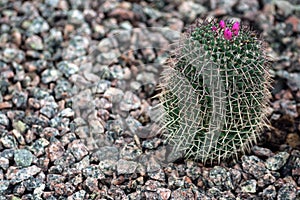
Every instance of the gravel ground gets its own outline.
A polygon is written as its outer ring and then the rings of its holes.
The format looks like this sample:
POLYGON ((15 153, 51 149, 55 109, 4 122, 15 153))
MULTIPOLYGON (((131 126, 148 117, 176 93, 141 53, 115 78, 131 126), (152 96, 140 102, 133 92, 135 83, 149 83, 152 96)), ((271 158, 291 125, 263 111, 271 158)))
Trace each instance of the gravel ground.
POLYGON ((43 0, 22 1, 14 0, 0 0, 0 193, 0 199, 35 199, 163 199, 300 199, 300 2, 296 0, 285 1, 257 0, 172 0, 132 0, 128 1, 106 0, 43 0), (225 17, 234 17, 250 25, 264 37, 267 43, 266 51, 273 58, 271 72, 274 79, 269 117, 273 128, 264 132, 260 142, 249 152, 238 160, 225 161, 219 165, 208 166, 189 160, 182 159, 180 155, 175 155, 170 163, 168 146, 153 122, 156 113, 150 109, 159 102, 153 96, 159 92, 156 88, 162 67, 181 32, 198 17, 208 16, 225 17))

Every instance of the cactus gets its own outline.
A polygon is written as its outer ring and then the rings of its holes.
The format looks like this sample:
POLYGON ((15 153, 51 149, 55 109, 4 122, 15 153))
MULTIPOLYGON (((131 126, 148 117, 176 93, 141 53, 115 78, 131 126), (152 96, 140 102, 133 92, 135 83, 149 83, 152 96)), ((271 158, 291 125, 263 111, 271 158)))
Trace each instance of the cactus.
POLYGON ((160 106, 163 110, 160 120, 162 128, 166 130, 166 139, 173 147, 175 152, 183 152, 186 158, 191 158, 204 162, 218 162, 238 155, 250 149, 257 141, 259 134, 268 123, 266 115, 266 109, 269 97, 270 78, 268 72, 268 59, 264 52, 263 43, 253 31, 237 22, 220 20, 219 24, 216 19, 198 21, 190 27, 180 40, 178 47, 169 60, 168 65, 164 66, 161 78, 160 87, 162 91, 159 95, 160 101, 160 106))

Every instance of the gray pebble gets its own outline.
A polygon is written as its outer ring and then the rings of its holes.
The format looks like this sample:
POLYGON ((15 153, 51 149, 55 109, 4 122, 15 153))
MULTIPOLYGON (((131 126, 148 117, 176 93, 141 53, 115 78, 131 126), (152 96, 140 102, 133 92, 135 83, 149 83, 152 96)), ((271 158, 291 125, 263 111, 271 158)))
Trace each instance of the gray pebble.
POLYGON ((241 183, 241 186, 242 192, 251 193, 256 193, 256 189, 257 181, 253 179, 249 180, 246 181, 241 183))
POLYGON ((6 178, 9 180, 11 180, 11 183, 14 184, 21 182, 35 175, 41 171, 41 168, 38 167, 34 165, 26 168, 12 170, 14 171, 8 174, 10 175, 6 178))
POLYGON ((47 84, 51 82, 54 82, 62 76, 61 72, 53 68, 49 68, 51 69, 47 69, 42 72, 42 79, 41 79, 43 83, 47 84))
POLYGON ((222 190, 229 190, 233 189, 233 186, 230 172, 229 172, 224 168, 219 166, 215 166, 209 173, 209 177, 212 182, 213 182, 216 187, 222 190))
POLYGON ((9 186, 10 182, 7 180, 0 180, 0 194, 5 194, 5 193, 7 190, 9 186))
POLYGON ((68 97, 70 97, 72 95, 72 91, 70 82, 69 82, 65 80, 58 80, 56 83, 56 85, 54 89, 55 98, 58 100, 68 97))
POLYGON ((112 160, 117 161, 119 158, 119 152, 118 148, 114 147, 104 146, 106 147, 100 147, 97 151, 92 154, 91 159, 91 160, 98 161, 112 160))
POLYGON ((0 112, 0 124, 6 127, 9 125, 9 121, 8 117, 4 114, 0 112))
POLYGON ((86 191, 85 190, 81 190, 77 192, 68 197, 67 200, 78 200, 85 199, 86 191))
POLYGON ((7 158, 1 157, 0 158, 0 167, 4 170, 6 170, 9 166, 9 160, 7 158))
POLYGON ((14 154, 14 160, 17 166, 26 167, 31 165, 33 158, 33 156, 31 152, 25 149, 18 149, 20 150, 16 150, 14 154))
POLYGON ((140 107, 141 106, 141 102, 139 98, 133 93, 130 91, 126 91, 121 102, 120 103, 120 109, 124 111, 128 111, 136 109, 140 107))
POLYGON ((68 13, 68 22, 75 25, 79 25, 83 23, 84 21, 84 16, 82 12, 78 10, 70 10, 68 13))
POLYGON ((1 141, 3 146, 7 148, 16 148, 17 146, 17 142, 15 138, 16 137, 11 136, 13 135, 7 134, 3 136, 0 138, 0 142, 1 141))
POLYGON ((89 177, 94 178, 101 179, 105 178, 105 176, 101 170, 101 169, 99 165, 94 166, 94 165, 90 166, 89 166, 84 169, 83 170, 83 174, 85 177, 89 177))
POLYGON ((120 159, 117 164, 117 172, 119 175, 122 174, 133 174, 136 170, 138 165, 137 163, 133 161, 129 161, 122 159, 120 159))
POLYGON ((262 197, 265 199, 271 199, 269 200, 274 199, 274 200, 276 199, 276 195, 277 195, 276 189, 274 185, 269 185, 269 186, 264 189, 263 188, 262 197))
POLYGON ((19 63, 21 63, 25 58, 25 53, 22 51, 17 49, 11 48, 5 48, 2 53, 3 55, 3 60, 6 62, 14 62, 12 61, 19 63))
POLYGON ((105 91, 104 96, 111 100, 112 103, 117 103, 121 101, 123 99, 124 93, 123 91, 117 88, 111 87, 109 88, 105 91))
POLYGON ((41 17, 39 16, 35 18, 34 19, 31 23, 27 30, 30 32, 35 33, 35 34, 40 33, 46 31, 48 31, 50 27, 49 28, 49 24, 41 17))
POLYGON ((192 21, 194 21, 197 16, 198 15, 203 13, 207 11, 207 8, 203 6, 192 1, 183 1, 181 5, 180 5, 178 9, 181 14, 191 22, 192 21))
POLYGON ((248 156, 244 155, 242 158, 242 164, 243 170, 247 173, 251 174, 252 175, 257 179, 259 179, 261 177, 265 174, 269 172, 267 168, 266 170, 265 164, 262 160, 255 156, 248 156))
POLYGON ((277 200, 292 200, 296 199, 296 194, 297 190, 295 186, 289 183, 287 183, 281 187, 278 191, 277 200))
POLYGON ((271 170, 275 171, 280 169, 280 168, 284 166, 288 159, 290 155, 289 153, 285 152, 280 152, 274 156, 267 159, 266 162, 266 167, 271 170))
POLYGON ((38 36, 37 35, 34 35, 30 36, 30 37, 26 39, 25 44, 28 49, 37 50, 43 50, 44 47, 42 39, 38 36))
POLYGON ((74 156, 77 161, 79 161, 85 156, 88 154, 88 148, 80 141, 82 140, 76 140, 72 141, 68 146, 68 151, 69 149, 74 156))
POLYGON ((68 78, 72 75, 78 72, 79 71, 79 67, 76 65, 70 62, 66 61, 62 61, 57 64, 57 68, 68 78))

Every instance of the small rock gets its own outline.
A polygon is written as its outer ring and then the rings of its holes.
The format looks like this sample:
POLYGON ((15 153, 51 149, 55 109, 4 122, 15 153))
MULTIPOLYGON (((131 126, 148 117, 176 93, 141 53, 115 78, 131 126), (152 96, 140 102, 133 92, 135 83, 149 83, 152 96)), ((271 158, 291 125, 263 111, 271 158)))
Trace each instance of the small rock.
POLYGON ((98 165, 94 166, 96 165, 91 165, 93 166, 89 166, 83 169, 83 174, 85 177, 89 177, 98 179, 100 180, 105 178, 105 176, 102 171, 100 166, 98 165))
POLYGON ((38 16, 39 17, 35 17, 34 19, 31 23, 27 30, 30 32, 37 34, 45 31, 48 31, 49 29, 50 28, 48 23, 43 18, 38 16))
POLYGON ((1 194, 5 194, 9 186, 10 182, 7 180, 0 180, 0 192, 1 194))
POLYGON ((13 128, 17 130, 18 131, 23 134, 25 132, 27 127, 25 123, 20 120, 16 120, 18 121, 14 121, 13 124, 13 128))
POLYGON ((194 199, 194 195, 191 189, 178 188, 177 190, 176 188, 176 190, 172 192, 171 197, 171 199, 194 199))
POLYGON ((140 99, 134 94, 130 91, 126 91, 123 97, 123 99, 120 103, 120 109, 124 111, 128 111, 136 109, 140 107, 141 103, 140 99))
POLYGON ((282 0, 276 0, 278 1, 274 1, 274 3, 277 7, 277 13, 285 17, 287 17, 293 12, 294 4, 293 6, 290 2, 282 0))
POLYGON ((273 184, 276 180, 276 178, 271 174, 266 174, 261 178, 259 179, 257 183, 258 187, 264 188, 267 184, 268 185, 273 184))
POLYGON ((274 156, 267 159, 266 162, 266 167, 271 170, 275 171, 280 169, 280 168, 284 166, 288 159, 290 155, 289 153, 285 152, 280 152, 274 156))
POLYGON ((275 199, 277 194, 275 186, 271 185, 268 186, 268 187, 264 189, 262 193, 262 197, 265 199, 275 199))
POLYGON ((96 161, 96 162, 100 161, 111 160, 117 161, 119 158, 119 152, 118 148, 114 147, 104 146, 106 147, 100 147, 97 151, 92 154, 91 159, 92 161, 96 161))
POLYGON ((57 68, 68 78, 72 75, 78 72, 79 71, 79 67, 76 65, 67 61, 62 61, 57 64, 57 68))
POLYGON ((287 183, 281 187, 278 191, 277 199, 280 200, 292 200, 296 199, 297 191, 296 187, 294 185, 287 183))
POLYGON ((0 112, 0 125, 2 125, 6 127, 9 125, 9 121, 8 117, 4 114, 0 112))
MULTIPOLYGON (((0 158, 0 167, 4 170, 6 170, 9 166, 9 160, 7 158, 1 157, 0 158)), ((1 177, 0 179, 1 181, 1 177)))
POLYGON ((7 178, 9 180, 11 180, 11 183, 14 184, 18 183, 27 179, 35 175, 41 171, 41 168, 38 168, 38 167, 34 165, 29 167, 20 169, 15 169, 11 171, 10 168, 8 169, 7 178))
POLYGON ((121 90, 117 88, 111 87, 107 89, 104 94, 104 97, 106 97, 111 100, 112 103, 117 103, 121 101, 124 95, 124 92, 121 90))
POLYGON ((17 146, 17 142, 14 136, 13 138, 13 135, 7 134, 5 135, 0 138, 0 142, 2 142, 2 145, 7 148, 16 148, 17 146))
POLYGON ((121 159, 120 159, 117 164, 117 171, 119 175, 122 174, 131 174, 135 172, 138 165, 137 163, 133 161, 129 161, 121 159))
POLYGON ((209 173, 209 177, 212 182, 213 182, 215 186, 221 190, 229 190, 233 189, 233 186, 231 177, 230 172, 229 172, 224 168, 219 166, 215 166, 209 173))
POLYGON ((158 193, 160 199, 163 200, 168 200, 170 198, 171 194, 171 190, 166 188, 158 188, 156 192, 158 193))
POLYGON ((205 13, 208 10, 205 7, 192 1, 183 1, 183 2, 179 7, 178 9, 181 14, 186 18, 190 21, 188 22, 194 21, 198 15, 205 13))
POLYGON ((14 62, 12 61, 19 63, 21 63, 25 58, 25 53, 23 51, 11 48, 5 48, 2 53, 3 57, 3 60, 6 62, 14 62))
POLYGON ((268 173, 268 169, 266 169, 264 162, 257 157, 255 156, 248 156, 244 155, 242 158, 242 164, 243 170, 247 173, 248 173, 252 175, 257 179, 258 179, 264 175, 264 174, 268 173))
POLYGON ((68 13, 68 19, 69 23, 76 25, 79 25, 83 23, 84 21, 84 16, 82 12, 78 10, 70 10, 68 13))
POLYGON ((88 154, 88 148, 80 141, 82 140, 74 140, 73 142, 68 145, 68 151, 69 149, 74 156, 77 161, 79 161, 85 156, 88 154))
POLYGON ((97 190, 99 190, 98 186, 98 182, 97 178, 88 177, 84 182, 83 184, 86 189, 90 192, 97 192, 97 190))
POLYGON ((28 49, 37 50, 43 50, 43 48, 44 48, 42 39, 38 36, 37 35, 34 35, 30 36, 30 37, 26 39, 25 44, 28 49))
POLYGON ((71 118, 74 117, 74 113, 75 114, 73 110, 70 108, 67 108, 63 109, 60 113, 59 111, 58 116, 63 117, 71 118))
POLYGON ((12 101, 16 106, 18 108, 22 108, 26 107, 27 104, 28 94, 24 92, 14 92, 13 96, 12 101))
POLYGON ((47 69, 42 72, 42 82, 46 84, 51 83, 49 82, 54 82, 59 78, 61 77, 61 72, 53 68, 49 68, 51 69, 47 69))
POLYGON ((256 189, 257 181, 253 179, 249 180, 246 181, 241 183, 241 186, 242 192, 251 193, 256 193, 256 189))
POLYGON ((25 149, 18 149, 20 150, 16 150, 14 154, 14 160, 17 166, 19 166, 26 167, 31 165, 33 158, 33 156, 31 152, 25 149))
POLYGON ((251 149, 252 151, 256 156, 269 157, 273 156, 274 154, 271 150, 266 148, 260 147, 255 145, 255 147, 254 145, 251 149))
POLYGON ((65 151, 63 145, 62 147, 61 141, 60 143, 57 139, 52 142, 51 143, 46 149, 47 154, 50 160, 53 161, 54 161, 63 156, 64 152, 65 151))
POLYGON ((67 200, 78 200, 85 199, 86 191, 85 190, 81 190, 77 192, 68 197, 67 200))

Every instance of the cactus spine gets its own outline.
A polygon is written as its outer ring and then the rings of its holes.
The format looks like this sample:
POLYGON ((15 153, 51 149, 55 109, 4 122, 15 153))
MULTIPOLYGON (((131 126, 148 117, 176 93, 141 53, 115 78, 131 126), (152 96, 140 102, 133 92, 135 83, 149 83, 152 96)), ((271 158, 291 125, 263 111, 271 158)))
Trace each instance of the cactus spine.
POLYGON ((174 147, 174 151, 184 152, 185 156, 204 162, 218 162, 233 156, 238 156, 239 151, 243 153, 256 143, 262 128, 267 125, 266 112, 270 83, 268 71, 268 61, 264 52, 263 44, 256 34, 238 22, 234 22, 212 19, 197 22, 189 28, 180 41, 178 47, 163 70, 160 85, 162 92, 159 96, 163 113, 160 121, 167 132, 166 136, 168 140, 174 147))

